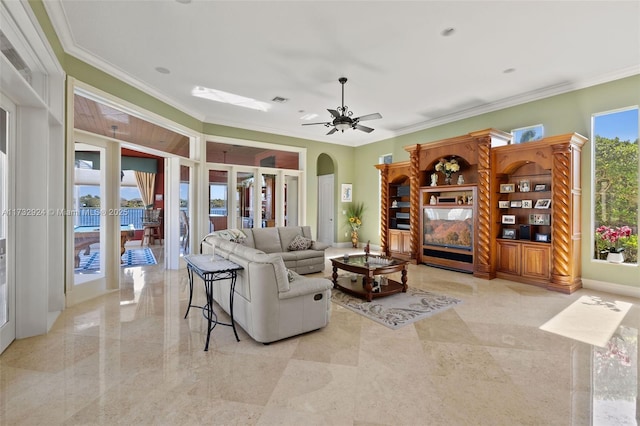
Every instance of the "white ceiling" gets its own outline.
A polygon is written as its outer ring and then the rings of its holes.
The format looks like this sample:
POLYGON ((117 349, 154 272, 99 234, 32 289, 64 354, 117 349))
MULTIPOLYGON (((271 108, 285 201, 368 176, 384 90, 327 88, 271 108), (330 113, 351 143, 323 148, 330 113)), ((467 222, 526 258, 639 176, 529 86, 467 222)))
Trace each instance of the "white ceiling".
POLYGON ((67 52, 153 95, 202 121, 346 145, 358 146, 500 108, 640 73, 640 1, 327 1, 270 1, 156 0, 134 1, 96 0, 44 0, 47 10, 67 52), (326 136, 328 129, 322 126, 301 126, 303 112, 320 114, 313 122, 329 121, 328 108, 335 109, 341 103, 339 76, 348 77, 345 87, 345 103, 354 113, 354 117, 379 112, 384 118, 362 123, 376 129, 370 134, 353 130, 326 136), (194 97, 190 94, 195 85, 213 88, 273 104, 267 113, 194 97), (276 95, 289 100, 282 104, 270 102, 276 95), (446 38, 441 32, 453 27, 454 33, 446 38), (157 66, 171 70, 167 75, 156 71, 157 66))

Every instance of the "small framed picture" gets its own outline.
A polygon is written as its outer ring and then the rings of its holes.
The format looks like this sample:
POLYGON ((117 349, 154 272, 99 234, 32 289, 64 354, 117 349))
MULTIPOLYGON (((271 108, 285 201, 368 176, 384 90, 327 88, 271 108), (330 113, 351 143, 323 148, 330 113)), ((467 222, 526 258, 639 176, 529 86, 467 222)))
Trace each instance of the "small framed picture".
POLYGON ((520 192, 529 192, 530 190, 530 183, 529 179, 522 179, 524 180, 520 180, 518 186, 520 192))
POLYGON ((522 206, 522 201, 520 200, 514 200, 510 201, 510 207, 513 208, 521 208, 522 206))
POLYGON ((540 199, 536 201, 534 208, 539 209, 547 209, 550 207, 551 201, 550 199, 540 199))
POLYGON ((502 215, 502 221, 501 219, 502 224, 515 224, 516 220, 516 216, 514 215, 502 215))
POLYGON ((533 206, 532 200, 522 200, 522 208, 532 208, 533 206))
POLYGON ((538 192, 541 191, 547 191, 549 190, 549 186, 546 184, 536 184, 534 187, 534 191, 538 192))
POLYGON ((513 140, 513 144, 525 143, 542 139, 544 135, 544 125, 540 124, 530 126, 514 129, 511 132, 513 140))
POLYGON ((548 214, 530 214, 529 217, 529 224, 536 225, 550 225, 550 215, 548 214))
POLYGON ((546 234, 536 233, 535 236, 535 241, 540 242, 550 242, 550 234, 546 234))
POLYGON ((509 184, 500 184, 500 193, 511 193, 515 192, 515 184, 511 183, 507 183, 509 184))
POLYGON ((499 200, 498 203, 499 208, 504 209, 509 208, 509 201, 507 200, 499 200))
POLYGON ((352 202, 352 184, 342 184, 341 187, 341 202, 352 202))
POLYGON ((516 239, 516 229, 512 228, 503 228, 502 231, 502 238, 505 239, 516 239))

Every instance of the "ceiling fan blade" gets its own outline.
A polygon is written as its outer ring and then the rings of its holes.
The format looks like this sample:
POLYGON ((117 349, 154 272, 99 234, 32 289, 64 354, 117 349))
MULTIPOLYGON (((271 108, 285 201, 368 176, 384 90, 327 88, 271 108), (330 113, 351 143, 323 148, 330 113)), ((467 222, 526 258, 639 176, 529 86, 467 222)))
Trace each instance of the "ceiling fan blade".
POLYGON ((330 130, 327 134, 328 135, 330 135, 336 132, 337 130, 338 129, 334 127, 334 128, 330 130))
POLYGON ((340 117, 340 115, 336 110, 328 109, 327 109, 333 117, 338 118, 340 117))
POLYGON ((357 124, 354 127, 354 129, 357 129, 363 131, 367 133, 370 133, 375 130, 372 128, 357 124))
POLYGON ((374 114, 370 114, 355 118, 354 121, 361 121, 377 119, 383 118, 382 117, 380 113, 372 113, 374 114))
POLYGON ((316 123, 302 123, 302 126, 315 125, 321 124, 324 125, 328 125, 332 123, 326 122, 318 122, 316 123))

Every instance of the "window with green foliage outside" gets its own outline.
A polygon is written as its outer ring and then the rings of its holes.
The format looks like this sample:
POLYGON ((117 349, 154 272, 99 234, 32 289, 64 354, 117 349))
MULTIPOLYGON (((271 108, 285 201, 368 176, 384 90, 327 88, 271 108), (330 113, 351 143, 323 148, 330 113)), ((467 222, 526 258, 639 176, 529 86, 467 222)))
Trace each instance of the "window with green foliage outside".
POLYGON ((610 252, 623 253, 625 263, 638 264, 638 248, 639 174, 640 162, 638 144, 638 120, 639 112, 638 107, 634 107, 615 111, 596 114, 592 117, 592 125, 594 164, 594 181, 592 186, 594 205, 594 228, 593 232, 594 248, 593 259, 606 260, 610 252))

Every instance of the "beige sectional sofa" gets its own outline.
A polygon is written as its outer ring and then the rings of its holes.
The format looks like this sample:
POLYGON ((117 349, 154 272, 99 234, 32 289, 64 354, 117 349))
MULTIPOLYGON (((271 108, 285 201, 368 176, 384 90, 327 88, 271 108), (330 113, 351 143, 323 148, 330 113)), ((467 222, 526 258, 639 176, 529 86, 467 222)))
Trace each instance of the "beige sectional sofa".
MULTIPOLYGON (((202 252, 210 254, 215 251, 215 255, 229 260, 243 267, 238 273, 235 290, 234 303, 234 321, 255 340, 265 344, 324 327, 329 323, 331 308, 331 293, 332 283, 329 279, 304 277, 286 268, 280 253, 268 254, 261 250, 238 243, 213 233, 207 236, 202 244, 202 252)), ((213 297, 217 304, 228 313, 230 312, 229 301, 230 281, 218 281, 213 287, 213 297)))
POLYGON ((277 254, 281 256, 287 268, 299 274, 308 274, 323 271, 325 266, 325 251, 328 245, 314 241, 311 236, 310 226, 290 226, 288 227, 276 227, 249 229, 215 231, 204 238, 201 245, 201 252, 209 244, 212 236, 238 241, 245 246, 254 248, 269 254, 277 254), (309 247, 304 247, 306 242, 309 247))

